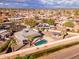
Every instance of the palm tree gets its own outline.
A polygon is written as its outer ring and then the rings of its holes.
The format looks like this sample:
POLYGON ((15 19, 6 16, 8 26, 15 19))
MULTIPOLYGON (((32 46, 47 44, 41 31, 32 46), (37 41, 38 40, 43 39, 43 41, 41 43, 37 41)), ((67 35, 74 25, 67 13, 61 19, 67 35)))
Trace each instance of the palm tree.
POLYGON ((7 43, 6 51, 7 49, 6 53, 9 53, 13 51, 14 49, 13 48, 16 44, 17 46, 16 40, 14 38, 10 38, 8 45, 7 43))
POLYGON ((9 40, 7 41, 6 41, 4 45, 0 47, 0 53, 4 52, 7 48, 10 42, 10 40, 9 40))
POLYGON ((18 44, 17 43, 15 39, 14 38, 10 38, 10 43, 8 45, 6 53, 9 53, 13 51, 14 50, 14 46, 18 44))
POLYGON ((16 44, 16 40, 12 38, 11 39, 6 41, 6 43, 2 46, 0 48, 0 53, 4 52, 6 50, 8 51, 6 53, 12 52, 13 45, 14 47, 16 44))
POLYGON ((31 35, 27 37, 30 45, 31 46, 33 45, 31 44, 33 40, 33 37, 35 36, 31 35))
POLYGON ((68 35, 68 33, 65 26, 64 25, 61 29, 61 32, 63 39, 68 35))
POLYGON ((1 20, 0 18, 0 24, 4 23, 3 22, 2 18, 1 20))

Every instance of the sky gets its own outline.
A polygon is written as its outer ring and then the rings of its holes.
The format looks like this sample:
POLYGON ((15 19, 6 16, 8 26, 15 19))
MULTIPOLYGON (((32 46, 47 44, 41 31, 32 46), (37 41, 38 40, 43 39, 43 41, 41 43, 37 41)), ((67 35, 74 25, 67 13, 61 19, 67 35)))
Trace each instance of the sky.
POLYGON ((79 8, 79 0, 0 0, 0 8, 79 8))

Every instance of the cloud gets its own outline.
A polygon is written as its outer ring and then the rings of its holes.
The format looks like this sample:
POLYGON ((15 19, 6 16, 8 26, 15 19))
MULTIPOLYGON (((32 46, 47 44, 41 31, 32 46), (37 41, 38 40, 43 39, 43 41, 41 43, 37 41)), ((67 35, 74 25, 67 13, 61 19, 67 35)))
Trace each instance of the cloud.
POLYGON ((54 7, 58 8, 69 7, 69 8, 74 7, 78 7, 79 9, 79 1, 77 0, 0 0, 0 6, 6 7, 4 6, 8 7, 6 6, 11 7, 26 7, 39 8, 56 8, 54 7))
POLYGON ((57 4, 69 4, 70 5, 75 3, 79 3, 78 0, 41 0, 40 1, 42 4, 46 4, 51 5, 56 3, 57 4))
POLYGON ((29 0, 16 0, 16 2, 27 2, 31 0, 29 0))
POLYGON ((2 3, 1 1, 0 5, 9 5, 9 3, 2 3))
POLYGON ((0 2, 0 8, 22 8, 30 6, 28 4, 18 3, 14 3, 4 2, 0 2))
POLYGON ((53 7, 60 8, 77 8, 75 7, 79 8, 79 1, 77 0, 39 0, 41 4, 42 4, 46 7, 47 6, 49 8, 55 8, 53 7))
POLYGON ((40 3, 47 4, 53 4, 54 0, 39 0, 42 2, 40 3))
POLYGON ((0 5, 3 5, 5 3, 0 3, 0 5))

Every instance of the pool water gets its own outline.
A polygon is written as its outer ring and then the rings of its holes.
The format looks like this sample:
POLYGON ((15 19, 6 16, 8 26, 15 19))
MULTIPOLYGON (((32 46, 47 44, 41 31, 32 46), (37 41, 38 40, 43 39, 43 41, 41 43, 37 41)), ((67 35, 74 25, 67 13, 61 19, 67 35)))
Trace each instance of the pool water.
POLYGON ((47 40, 43 40, 36 42, 35 45, 38 46, 44 44, 48 43, 47 42, 47 40))

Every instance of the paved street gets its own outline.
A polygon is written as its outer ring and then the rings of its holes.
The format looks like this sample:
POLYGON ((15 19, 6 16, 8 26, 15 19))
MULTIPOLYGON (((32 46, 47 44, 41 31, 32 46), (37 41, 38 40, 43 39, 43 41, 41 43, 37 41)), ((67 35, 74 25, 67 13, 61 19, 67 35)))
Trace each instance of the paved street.
POLYGON ((64 49, 61 50, 51 54, 38 58, 39 59, 79 59, 79 45, 77 45, 64 49))

